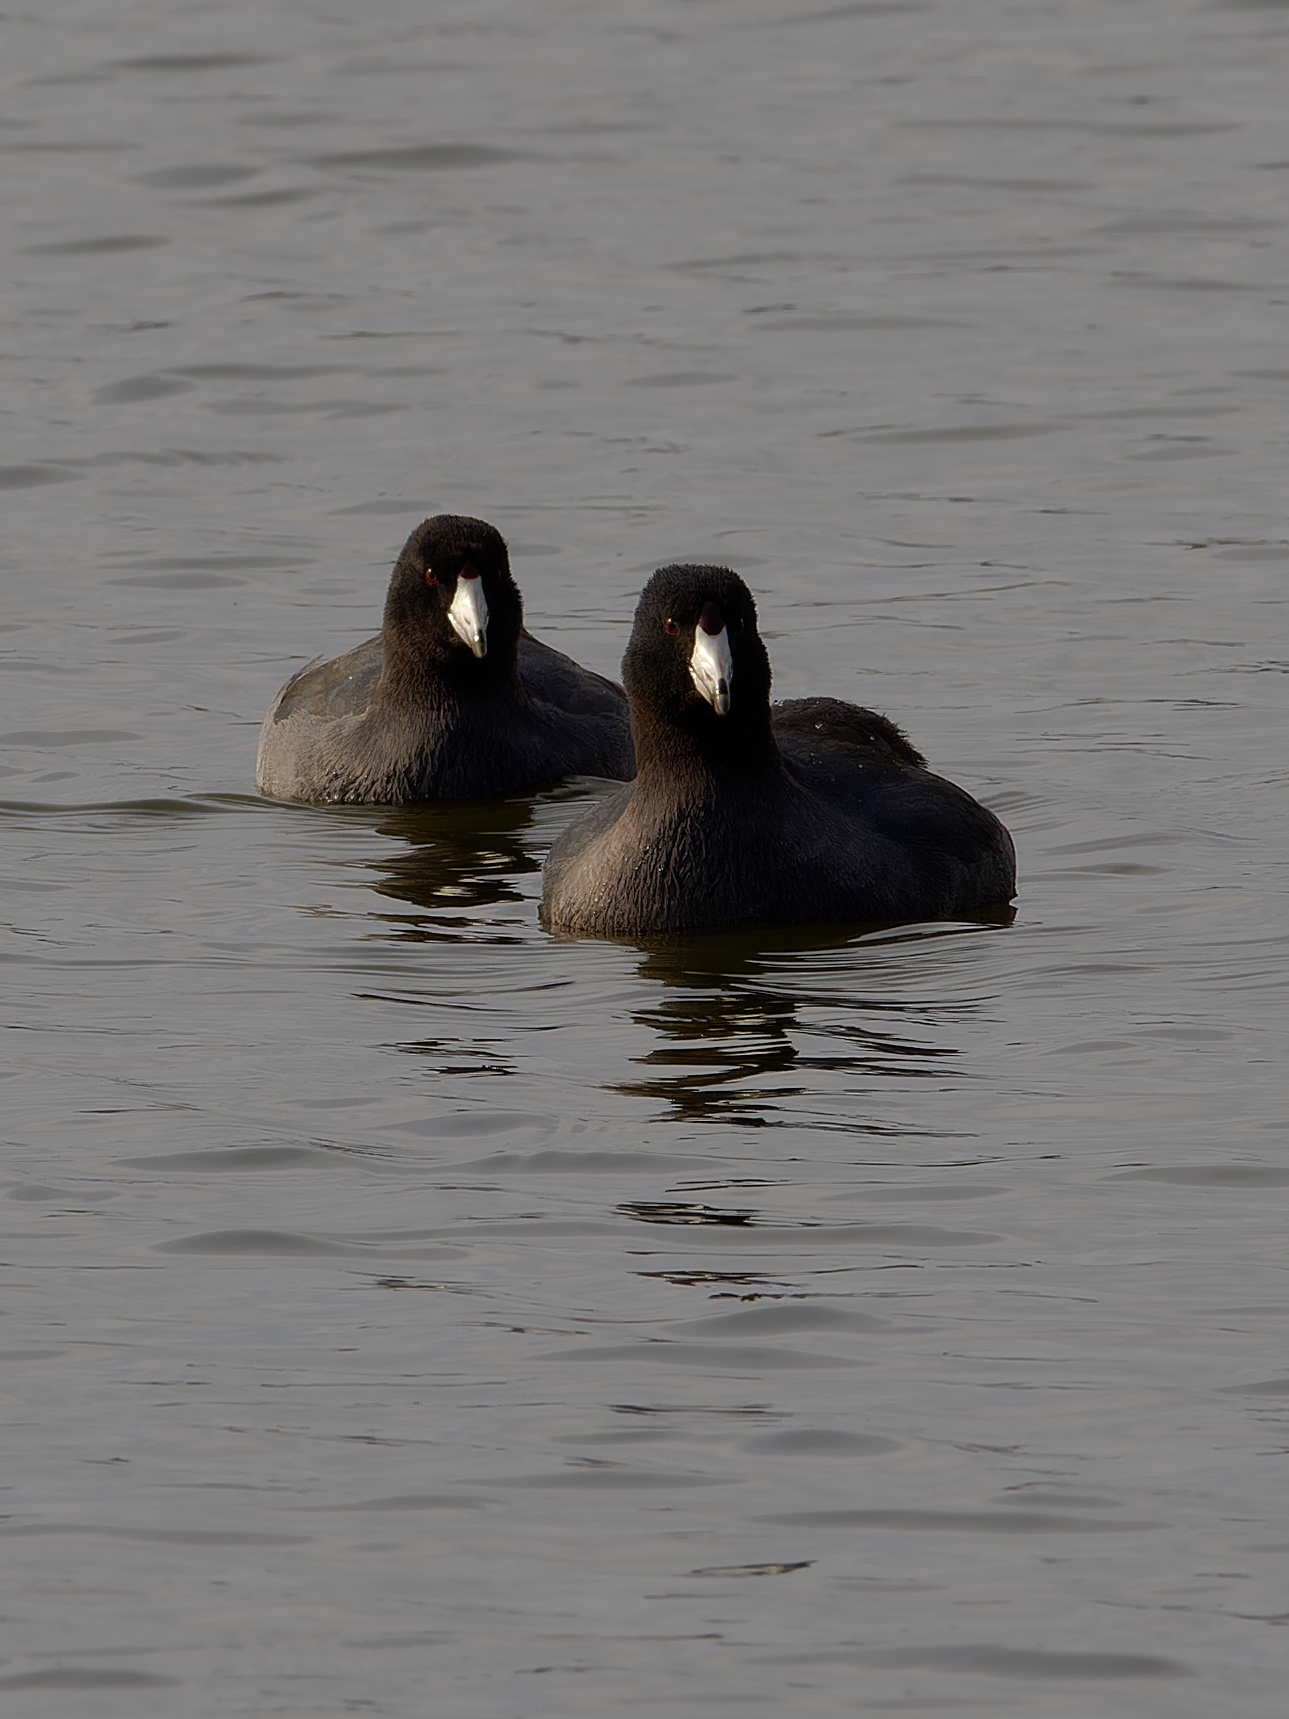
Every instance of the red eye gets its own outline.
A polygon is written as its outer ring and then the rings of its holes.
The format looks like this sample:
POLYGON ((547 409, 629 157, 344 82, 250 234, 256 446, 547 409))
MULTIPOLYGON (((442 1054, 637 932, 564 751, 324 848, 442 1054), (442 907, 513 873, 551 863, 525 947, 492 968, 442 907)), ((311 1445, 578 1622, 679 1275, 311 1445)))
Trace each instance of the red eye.
POLYGON ((678 624, 670 617, 664 621, 664 630, 669 635, 676 635, 679 630, 678 624))
POLYGON ((432 568, 427 568, 425 574, 425 579, 427 584, 432 586, 437 584, 437 576, 432 568))

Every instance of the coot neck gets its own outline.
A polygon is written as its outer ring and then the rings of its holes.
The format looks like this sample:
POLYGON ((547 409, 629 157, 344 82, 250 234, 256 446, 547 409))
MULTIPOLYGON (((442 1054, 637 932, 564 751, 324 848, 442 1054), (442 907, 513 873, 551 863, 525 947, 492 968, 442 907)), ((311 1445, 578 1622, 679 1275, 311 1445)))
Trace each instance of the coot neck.
POLYGON ((483 698, 497 700, 522 697, 516 648, 492 650, 483 658, 475 658, 466 646, 385 626, 382 633, 383 669, 375 696, 382 703, 436 709, 483 698))
POLYGON ((736 722, 704 709, 694 712, 694 722, 676 723, 658 719, 653 713, 632 710, 637 766, 637 798, 669 800, 676 803, 709 802, 724 795, 764 795, 779 792, 786 780, 781 754, 772 733, 768 709, 736 722))

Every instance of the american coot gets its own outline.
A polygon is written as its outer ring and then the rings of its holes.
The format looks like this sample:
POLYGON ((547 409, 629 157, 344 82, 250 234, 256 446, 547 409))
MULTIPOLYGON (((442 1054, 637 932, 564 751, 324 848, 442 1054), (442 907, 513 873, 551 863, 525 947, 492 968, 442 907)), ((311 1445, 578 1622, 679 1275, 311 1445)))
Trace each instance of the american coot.
POLYGON ((552 931, 627 937, 738 924, 902 920, 955 917, 1010 900, 1015 886, 1014 847, 1003 825, 959 787, 926 771, 924 758, 891 721, 870 711, 830 698, 797 699, 771 709, 769 658, 758 632, 753 598, 738 574, 715 566, 670 566, 655 573, 641 596, 623 666, 639 766, 636 782, 573 825, 555 844, 545 869, 542 923, 552 931))
POLYGON ((392 572, 380 636, 331 661, 310 664, 289 679, 269 708, 260 735, 256 783, 265 794, 314 803, 398 803, 474 798, 524 792, 574 773, 629 779, 634 768, 626 701, 620 688, 531 637, 522 627, 522 599, 511 575, 505 542, 494 528, 476 519, 445 515, 426 520, 411 534, 392 572))

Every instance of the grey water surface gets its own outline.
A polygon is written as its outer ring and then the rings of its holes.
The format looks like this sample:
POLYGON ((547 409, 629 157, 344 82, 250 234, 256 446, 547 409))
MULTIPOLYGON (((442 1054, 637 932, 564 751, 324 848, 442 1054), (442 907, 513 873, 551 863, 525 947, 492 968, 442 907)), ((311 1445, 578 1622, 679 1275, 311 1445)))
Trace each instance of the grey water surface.
POLYGON ((1095 1719, 1275 1719, 1289 1670, 1289 1105, 1286 1093, 1289 243, 1289 6, 1269 0, 527 0, 42 2, 0 19, 2 745, 5 911, 0 1713, 102 1718, 378 1714, 439 1719, 956 1713, 1095 1719), (478 807, 325 810, 266 802, 251 787, 259 717, 291 669, 371 634, 398 546, 427 511, 477 513, 505 532, 536 633, 614 674, 640 584, 661 561, 710 558, 738 567, 757 591, 781 696, 823 692, 879 707, 1016 832, 1022 881, 1014 924, 796 929, 632 945, 552 940, 536 924, 542 854, 602 783, 478 807))

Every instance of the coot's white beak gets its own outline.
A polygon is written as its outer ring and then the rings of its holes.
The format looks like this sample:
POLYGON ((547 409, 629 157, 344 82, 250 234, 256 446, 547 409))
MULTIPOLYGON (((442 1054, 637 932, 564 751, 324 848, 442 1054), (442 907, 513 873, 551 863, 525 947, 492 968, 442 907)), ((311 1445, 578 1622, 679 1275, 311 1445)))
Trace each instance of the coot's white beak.
POLYGON ((458 579, 455 595, 447 613, 449 621, 460 639, 470 648, 476 658, 484 658, 487 650, 486 632, 489 616, 488 606, 479 574, 463 570, 458 579))
POLYGON ((699 694, 710 703, 718 715, 728 714, 730 707, 730 690, 733 672, 732 656, 727 628, 715 604, 707 603, 695 631, 695 641, 689 664, 692 681, 699 694))

